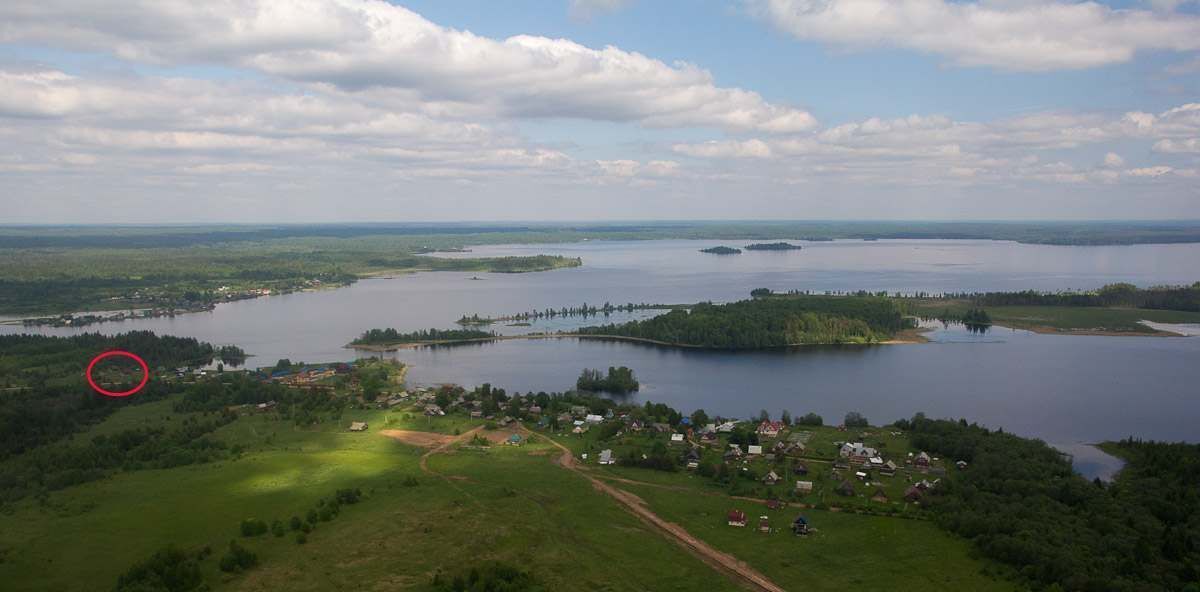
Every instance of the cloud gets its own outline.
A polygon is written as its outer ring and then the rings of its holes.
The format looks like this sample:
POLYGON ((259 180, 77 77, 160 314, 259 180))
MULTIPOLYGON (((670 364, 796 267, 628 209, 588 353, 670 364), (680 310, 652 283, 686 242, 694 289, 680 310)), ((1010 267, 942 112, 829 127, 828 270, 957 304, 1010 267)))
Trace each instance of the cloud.
POLYGON ((813 128, 817 121, 805 110, 769 103, 754 91, 718 86, 709 72, 691 63, 669 63, 610 46, 595 50, 569 40, 525 35, 494 39, 438 25, 405 8, 377 0, 261 0, 194 2, 187 0, 150 0, 82 5, 68 0, 46 0, 36 3, 0 3, 0 41, 39 44, 110 53, 123 59, 158 64, 218 64, 251 69, 295 83, 332 88, 383 103, 408 107, 419 103, 429 114, 469 118, 569 118, 636 123, 648 127, 704 127, 770 133, 795 132, 813 128))
POLYGON ((578 21, 588 21, 597 16, 618 11, 632 4, 633 0, 568 0, 568 13, 571 18, 578 21))
POLYGON ((1113 152, 1108 152, 1104 158, 1104 164, 1106 167, 1117 168, 1124 166, 1125 162, 1125 159, 1119 155, 1113 152))
POLYGON ((1167 153, 1200 153, 1200 138, 1190 138, 1183 140, 1176 140, 1166 139, 1156 142, 1153 147, 1154 152, 1167 153))
POLYGON ((673 145, 671 149, 678 153, 696 157, 711 158, 771 158, 773 149, 765 142, 756 138, 744 141, 710 141, 697 144, 690 144, 682 143, 673 145))
POLYGON ((1020 71, 1045 71, 1082 69, 1127 62, 1138 52, 1161 50, 1185 52, 1200 51, 1200 17, 1171 11, 1175 8, 1162 3, 1157 10, 1116 9, 1094 2, 1068 2, 1048 0, 969 0, 955 3, 947 0, 748 0, 751 12, 792 36, 845 48, 898 47, 938 55, 959 66, 983 66, 1020 71))

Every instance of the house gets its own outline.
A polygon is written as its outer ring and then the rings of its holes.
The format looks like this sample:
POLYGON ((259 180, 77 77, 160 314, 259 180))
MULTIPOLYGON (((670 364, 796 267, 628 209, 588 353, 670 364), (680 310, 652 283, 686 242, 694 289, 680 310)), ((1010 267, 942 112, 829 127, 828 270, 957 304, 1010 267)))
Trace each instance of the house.
POLYGON ((809 534, 809 527, 807 519, 802 516, 797 516, 791 526, 793 533, 798 536, 809 534))
POLYGON ((864 446, 861 442, 849 442, 842 444, 839 453, 840 456, 852 462, 861 463, 870 462, 871 459, 879 456, 877 451, 873 448, 864 446))
POLYGON ((475 410, 477 411, 471 411, 469 416, 473 419, 480 419, 484 416, 483 415, 482 411, 481 411, 475 410))
POLYGON ((588 426, 584 425, 580 425, 573 428, 572 433, 576 435, 582 435, 588 431, 588 426))
POLYGON ((362 432, 367 431, 368 427, 367 422, 352 422, 349 428, 349 431, 354 432, 362 432))
POLYGON ((919 502, 924 495, 921 489, 914 485, 906 489, 904 496, 905 501, 910 502, 919 502))
POLYGON ((585 421, 590 424, 597 424, 601 423, 604 419, 602 416, 594 414, 586 414, 585 421))
POLYGON ((765 485, 772 486, 776 484, 781 480, 779 476, 776 472, 772 470, 765 475, 762 480, 765 485))
POLYGON ((814 486, 812 481, 797 481, 795 491, 799 494, 807 494, 812 492, 814 486))
POLYGON ((894 476, 898 467, 892 460, 887 460, 879 470, 881 475, 888 476, 894 476))
POLYGON ((729 449, 725 452, 724 457, 725 461, 736 460, 742 458, 743 454, 741 449, 739 445, 735 444, 730 444, 729 449))
POLYGON ((923 451, 915 456, 914 464, 919 467, 930 467, 930 456, 925 452, 923 451))
POLYGON ((570 408, 570 412, 572 416, 578 417, 582 417, 588 415, 588 411, 587 407, 579 405, 575 405, 570 408))
POLYGON ((714 432, 707 432, 700 435, 701 442, 710 444, 718 441, 718 435, 714 432))
POLYGON ((836 493, 845 497, 850 497, 854 495, 855 491, 853 486, 849 480, 843 480, 835 489, 836 493))
POLYGON ((426 404, 424 408, 424 415, 429 416, 444 416, 445 412, 441 408, 441 407, 435 404, 426 404))
POLYGON ((781 421, 772 421, 764 420, 759 425, 756 431, 760 437, 775 438, 783 430, 784 426, 781 421))
POLYGON ((888 498, 886 493, 882 487, 878 487, 875 491, 870 499, 873 501, 881 503, 888 503, 888 498))
POLYGON ((762 455, 762 445, 748 445, 747 450, 748 454, 752 456, 762 455))
POLYGON ((508 445, 516 446, 520 446, 523 442, 522 437, 518 434, 514 433, 507 438, 505 442, 508 445))
POLYGON ((808 467, 803 463, 797 462, 793 467, 793 472, 795 475, 799 475, 803 476, 808 474, 808 467))
POLYGON ((659 433, 669 433, 673 431, 670 425, 663 423, 652 423, 651 426, 653 430, 659 433))
POLYGON ((640 432, 643 428, 643 423, 639 420, 635 419, 629 423, 629 430, 633 432, 640 432))
POLYGON ((563 413, 557 416, 557 421, 561 424, 568 423, 572 421, 572 416, 568 413, 563 413))
POLYGON ((528 413, 532 415, 540 415, 542 412, 542 408, 537 405, 533 405, 528 408, 528 413))
POLYGON ((687 469, 694 469, 698 468, 700 458, 700 454, 698 450, 692 447, 685 456, 685 460, 687 469))
POLYGON ((765 502, 767 507, 772 510, 780 510, 785 506, 784 502, 778 499, 769 499, 765 502))
POLYGON ((762 533, 770 533, 770 527, 769 520, 768 516, 762 515, 764 516, 760 516, 758 530, 762 533))
POLYGON ((601 451, 598 462, 601 465, 610 465, 615 464, 612 451, 611 449, 606 449, 601 451))
POLYGON ((272 400, 264 403, 259 403, 256 407, 257 411, 262 412, 266 412, 274 409, 277 405, 276 401, 272 400))
POLYGON ((729 433, 733 432, 736 427, 736 422, 729 421, 721 424, 715 428, 716 432, 721 433, 729 433))
POLYGON ((967 468, 968 464, 966 461, 960 460, 955 463, 956 468, 960 470, 964 470, 967 468))
POLYGON ((678 433, 672 433, 669 440, 673 443, 682 443, 684 440, 684 434, 678 433))
POLYGON ((746 514, 742 511, 738 510, 730 510, 727 516, 728 525, 736 527, 745 527, 747 522, 746 514))

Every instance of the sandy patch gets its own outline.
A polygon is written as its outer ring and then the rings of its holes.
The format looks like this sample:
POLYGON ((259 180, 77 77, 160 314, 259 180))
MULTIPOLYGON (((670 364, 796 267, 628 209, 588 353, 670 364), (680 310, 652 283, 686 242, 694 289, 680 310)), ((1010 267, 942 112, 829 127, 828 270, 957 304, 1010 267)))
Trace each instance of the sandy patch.
POLYGON ((397 440, 405 444, 422 447, 434 447, 449 443, 455 439, 455 436, 440 433, 400 430, 383 430, 378 433, 384 436, 397 440))
MULTIPOLYGON (((485 430, 480 433, 493 444, 502 444, 507 441, 510 436, 518 432, 514 430, 503 429, 489 431, 485 430)), ((522 434, 522 443, 526 437, 522 434)))

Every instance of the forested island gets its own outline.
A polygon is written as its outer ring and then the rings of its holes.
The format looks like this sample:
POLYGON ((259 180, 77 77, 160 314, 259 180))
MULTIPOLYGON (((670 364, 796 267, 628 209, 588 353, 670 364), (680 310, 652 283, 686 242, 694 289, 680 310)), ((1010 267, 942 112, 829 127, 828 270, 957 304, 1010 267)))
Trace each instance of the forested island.
POLYGON ((744 248, 751 251, 781 251, 802 250, 802 246, 784 242, 774 242, 772 243, 757 243, 746 245, 744 248))
POLYGON ((406 344, 433 344, 484 340, 498 337, 495 333, 472 329, 454 329, 446 330, 432 329, 409 332, 402 332, 392 328, 385 329, 370 329, 351 342, 350 346, 372 346, 406 344))
POLYGON ((640 385, 631 369, 621 365, 621 367, 609 367, 606 375, 597 369, 584 369, 577 381, 576 388, 581 391, 597 392, 602 391, 617 394, 625 394, 639 390, 640 385))
POLYGON ((813 296, 798 295, 785 298, 759 298, 726 304, 700 303, 686 310, 675 310, 653 318, 616 325, 588 327, 577 330, 580 335, 627 337, 675 345, 721 349, 757 349, 809 344, 878 343, 892 339, 899 332, 916 327, 913 321, 904 316, 900 307, 890 298, 871 296, 813 296))
POLYGON ((743 250, 722 245, 703 249, 699 249, 701 253, 721 255, 732 255, 741 254, 743 250))

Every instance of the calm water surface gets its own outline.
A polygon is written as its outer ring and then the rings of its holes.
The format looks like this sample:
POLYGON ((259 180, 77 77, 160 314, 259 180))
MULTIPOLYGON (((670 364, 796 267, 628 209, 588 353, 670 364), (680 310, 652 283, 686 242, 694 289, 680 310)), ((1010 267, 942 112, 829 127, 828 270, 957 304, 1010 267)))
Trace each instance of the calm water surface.
MULTIPOLYGON (((767 411, 817 412, 832 420, 854 409, 877 421, 889 421, 921 410, 933 416, 960 417, 1065 444, 1136 435, 1149 438, 1198 440, 1195 420, 1200 417, 1200 339, 1050 336, 999 328, 980 338, 949 328, 932 333, 935 344, 805 349, 800 351, 737 353, 681 351, 636 345, 572 340, 523 341, 399 352, 395 356, 414 365, 411 376, 417 382, 491 383, 514 390, 561 390, 572 385, 581 368, 623 365, 635 368, 644 385, 634 400, 657 399, 681 408, 741 416, 767 411)), ((1200 278, 1200 245, 1149 245, 1114 247, 1058 247, 991 241, 844 241, 809 243, 799 252, 751 252, 725 257, 698 253, 698 249, 723 244, 740 247, 749 241, 672 241, 605 241, 558 245, 486 246, 458 256, 557 254, 582 257, 584 267, 537 274, 497 274, 427 273, 363 281, 345 289, 284 295, 219 305, 214 312, 100 325, 87 328, 109 333, 140 329, 240 345, 255 356, 252 365, 267 365, 282 357, 308 361, 347 360, 355 353, 341 347, 365 329, 388 326, 404 330, 451 327, 464 313, 492 316, 550 307, 629 302, 676 303, 741 300, 756 286, 782 290, 878 290, 914 292, 1086 289, 1121 280, 1141 285, 1190 283, 1200 278)), ((493 327, 502 332, 562 329, 576 322, 560 320, 529 328, 493 327)), ((46 334, 72 334, 80 330, 43 328, 46 334)), ((0 332, 26 332, 21 326, 0 325, 0 332)))

